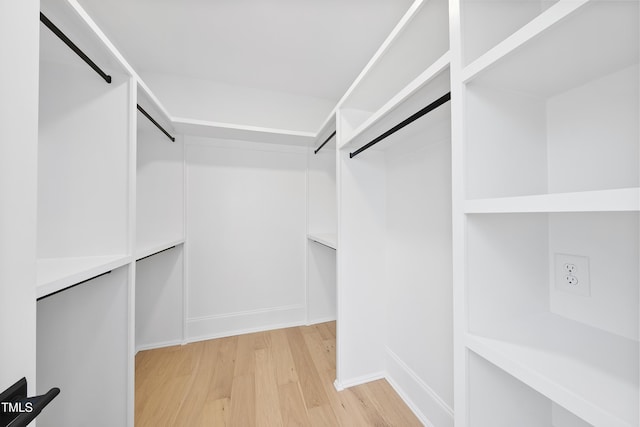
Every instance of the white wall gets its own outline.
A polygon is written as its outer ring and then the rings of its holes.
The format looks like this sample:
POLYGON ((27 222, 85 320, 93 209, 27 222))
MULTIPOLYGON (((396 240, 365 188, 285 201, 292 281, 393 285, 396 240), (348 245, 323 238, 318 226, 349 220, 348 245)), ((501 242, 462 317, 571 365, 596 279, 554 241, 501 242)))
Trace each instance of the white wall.
POLYGON ((0 391, 5 389, 24 376, 28 381, 30 394, 35 391, 36 304, 35 299, 36 267, 36 203, 37 181, 38 79, 38 41, 39 29, 38 14, 39 2, 33 0, 0 2, 0 48, 3 63, 11 65, 3 67, 3 75, 0 81, 0 126, 3 134, 0 143, 0 340, 3 344, 0 354, 0 391))
POLYGON ((137 162, 136 247, 140 248, 184 237, 184 187, 183 183, 184 169, 184 149, 181 136, 172 142, 146 119, 138 114, 139 129, 137 135, 137 162))
POLYGON ((187 339, 192 340, 237 334, 253 330, 266 329, 305 323, 306 183, 306 148, 186 137, 187 218, 187 339))
POLYGON ((172 249, 154 255, 136 262, 136 284, 135 288, 136 314, 135 331, 136 351, 146 349, 181 344, 183 339, 183 246, 179 245, 172 249))
POLYGON ((235 86, 204 80, 182 78, 171 75, 151 73, 143 73, 143 78, 162 101, 173 117, 186 118, 217 122, 301 131, 316 132, 335 105, 335 101, 239 86, 235 86))
POLYGON ((387 232, 386 236, 387 266, 386 300, 387 308, 387 371, 392 381, 405 391, 406 395, 434 426, 453 425, 453 335, 451 233, 451 160, 450 139, 446 138, 436 142, 426 143, 424 133, 418 133, 407 137, 405 143, 413 142, 422 143, 417 150, 400 149, 387 151, 387 232))
MULTIPOLYGON (((112 72, 112 84, 107 84, 90 68, 80 62, 79 66, 41 61, 40 77, 38 180, 38 255, 43 258, 114 254, 123 254, 127 252, 129 153, 129 77, 117 72, 112 72)), ((56 37, 47 33, 48 37, 56 37)))

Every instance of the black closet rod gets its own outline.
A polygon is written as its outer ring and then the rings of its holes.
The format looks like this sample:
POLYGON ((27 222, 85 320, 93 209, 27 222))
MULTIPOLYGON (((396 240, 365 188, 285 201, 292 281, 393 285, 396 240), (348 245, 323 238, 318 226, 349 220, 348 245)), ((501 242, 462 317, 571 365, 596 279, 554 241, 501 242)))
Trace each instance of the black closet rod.
POLYGON ((138 104, 137 109, 148 119, 160 130, 173 142, 175 142, 175 138, 171 135, 155 120, 138 104))
POLYGON ((40 21, 59 38, 72 50, 81 58, 108 83, 111 84, 112 80, 111 76, 106 74, 103 70, 99 67, 80 49, 55 25, 40 11, 40 21))
POLYGON ((106 275, 111 273, 111 271, 108 271, 101 274, 92 277, 69 286, 47 295, 37 298, 37 301, 50 297, 59 293, 80 285, 95 279, 106 275))
POLYGON ((451 99, 451 94, 449 91, 448 93, 439 98, 419 111, 390 129, 355 151, 349 154, 349 157, 352 158, 376 144, 401 129, 435 109, 442 105, 451 99))
POLYGON ((336 131, 334 131, 316 150, 314 150, 314 154, 317 154, 329 141, 332 138, 336 135, 336 131))

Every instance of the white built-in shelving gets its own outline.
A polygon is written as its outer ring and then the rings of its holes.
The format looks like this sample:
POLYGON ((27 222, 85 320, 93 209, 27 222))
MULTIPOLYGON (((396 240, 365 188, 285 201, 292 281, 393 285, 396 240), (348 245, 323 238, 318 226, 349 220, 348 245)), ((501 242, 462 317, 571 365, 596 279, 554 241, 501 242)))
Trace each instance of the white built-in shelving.
POLYGON ((454 163, 461 173, 454 185, 454 235, 455 270, 463 271, 454 282, 457 324, 456 353, 457 387, 463 391, 456 396, 457 423, 463 426, 530 425, 577 426, 637 426, 639 421, 639 303, 640 169, 639 4, 634 1, 590 1, 518 2, 508 5, 471 0, 460 0, 461 18, 452 17, 452 24, 461 28, 456 51, 454 91, 463 101, 453 113, 461 128, 454 138, 454 163), (568 292, 561 282, 562 254, 586 257, 589 264, 577 274, 581 292, 568 292), (504 408, 500 423, 487 415, 499 405, 504 408))
POLYGON ((338 157, 338 296, 337 387, 348 387, 384 376, 412 406, 415 413, 425 425, 452 426, 453 422, 451 339, 452 332, 451 303, 451 171, 451 104, 446 102, 415 120, 408 120, 437 100, 446 98, 451 89, 448 13, 448 1, 428 0, 414 3, 339 103, 337 111, 338 157), (387 137, 353 157, 353 153, 383 135, 387 137))
POLYGON ((44 426, 93 424, 96 413, 105 413, 101 422, 110 425, 133 425, 133 388, 129 292, 132 287, 132 258, 130 180, 132 135, 129 122, 136 105, 131 102, 136 87, 131 75, 111 49, 86 21, 74 2, 41 1, 41 11, 111 78, 109 83, 86 64, 44 25, 40 25, 40 95, 39 100, 37 272, 37 385, 39 393, 58 386, 63 391, 52 405, 38 417, 38 424, 44 426))
MULTIPOLYGON (((448 14, 448 3, 444 0, 415 1, 373 57, 339 103, 341 126, 340 148, 347 146, 354 138, 377 123, 427 83, 446 69, 449 63, 448 14), (416 49, 418 41, 421 48, 416 49)), ((443 93, 433 99, 438 99, 443 93)))

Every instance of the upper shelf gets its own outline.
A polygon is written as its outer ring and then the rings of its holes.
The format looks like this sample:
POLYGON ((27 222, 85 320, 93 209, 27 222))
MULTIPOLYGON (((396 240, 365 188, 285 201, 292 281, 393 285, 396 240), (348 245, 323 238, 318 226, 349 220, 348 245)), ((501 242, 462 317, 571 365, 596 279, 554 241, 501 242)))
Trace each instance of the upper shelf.
MULTIPOLYGON (((389 117, 398 107, 446 72, 450 64, 450 55, 448 51, 429 67, 392 97, 376 111, 371 113, 346 109, 342 109, 342 117, 341 128, 344 135, 341 139, 340 148, 350 147, 355 140, 359 140, 366 135, 382 132, 376 126, 384 119, 389 117)), ((429 96, 421 97, 411 109, 416 110, 427 105, 428 100, 436 99, 448 92, 450 87, 448 76, 444 76, 446 81, 444 85, 436 83, 435 92, 429 96)), ((401 121, 405 117, 396 117, 395 121, 401 121)), ((409 115, 416 111, 409 111, 409 115)))
MULTIPOLYGON (((130 71, 123 59, 104 35, 77 3, 70 1, 41 0, 40 5, 41 11, 49 20, 56 27, 100 68, 108 74, 119 73, 131 75, 130 71)), ((88 68, 88 65, 48 28, 41 22, 40 29, 40 57, 42 61, 88 68)))
POLYGON ((36 298, 41 298, 120 267, 130 262, 131 257, 126 255, 109 255, 105 256, 72 257, 56 258, 42 258, 37 260, 37 275, 36 298))
POLYGON ((340 125, 338 146, 344 146, 345 142, 353 139, 356 132, 365 128, 381 118, 395 105, 413 93, 435 75, 448 65, 449 59, 447 53, 449 49, 448 4, 447 0, 417 0, 390 34, 339 102, 338 107, 343 116, 348 116, 348 122, 340 125))
POLYGON ((311 145, 315 140, 316 134, 311 132, 307 132, 278 129, 223 123, 183 118, 173 118, 173 123, 177 131, 181 133, 196 136, 202 136, 212 138, 242 140, 257 142, 285 144, 289 145, 306 146, 311 145))
POLYGON ((177 237, 173 239, 168 239, 164 241, 160 242, 154 242, 140 243, 138 248, 136 250, 135 257, 136 261, 166 250, 176 246, 184 244, 185 240, 183 237, 177 237))
POLYGON ((560 1, 465 68, 462 77, 466 83, 472 82, 542 98, 547 98, 559 93, 584 84, 599 77, 638 63, 639 55, 638 12, 638 2, 632 1, 560 1))

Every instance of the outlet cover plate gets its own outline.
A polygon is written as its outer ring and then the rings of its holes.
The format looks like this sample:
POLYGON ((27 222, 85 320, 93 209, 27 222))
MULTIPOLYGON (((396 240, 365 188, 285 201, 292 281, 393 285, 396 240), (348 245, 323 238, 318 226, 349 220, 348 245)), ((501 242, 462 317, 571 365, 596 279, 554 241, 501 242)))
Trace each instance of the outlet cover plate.
POLYGON ((562 291, 587 297, 591 295, 590 285, 589 258, 586 256, 574 255, 570 254, 556 253, 554 256, 554 270, 555 288, 562 291), (571 264, 575 266, 575 271, 569 275, 564 265, 571 264), (577 278, 577 284, 571 284, 574 280, 567 280, 568 275, 577 278))

